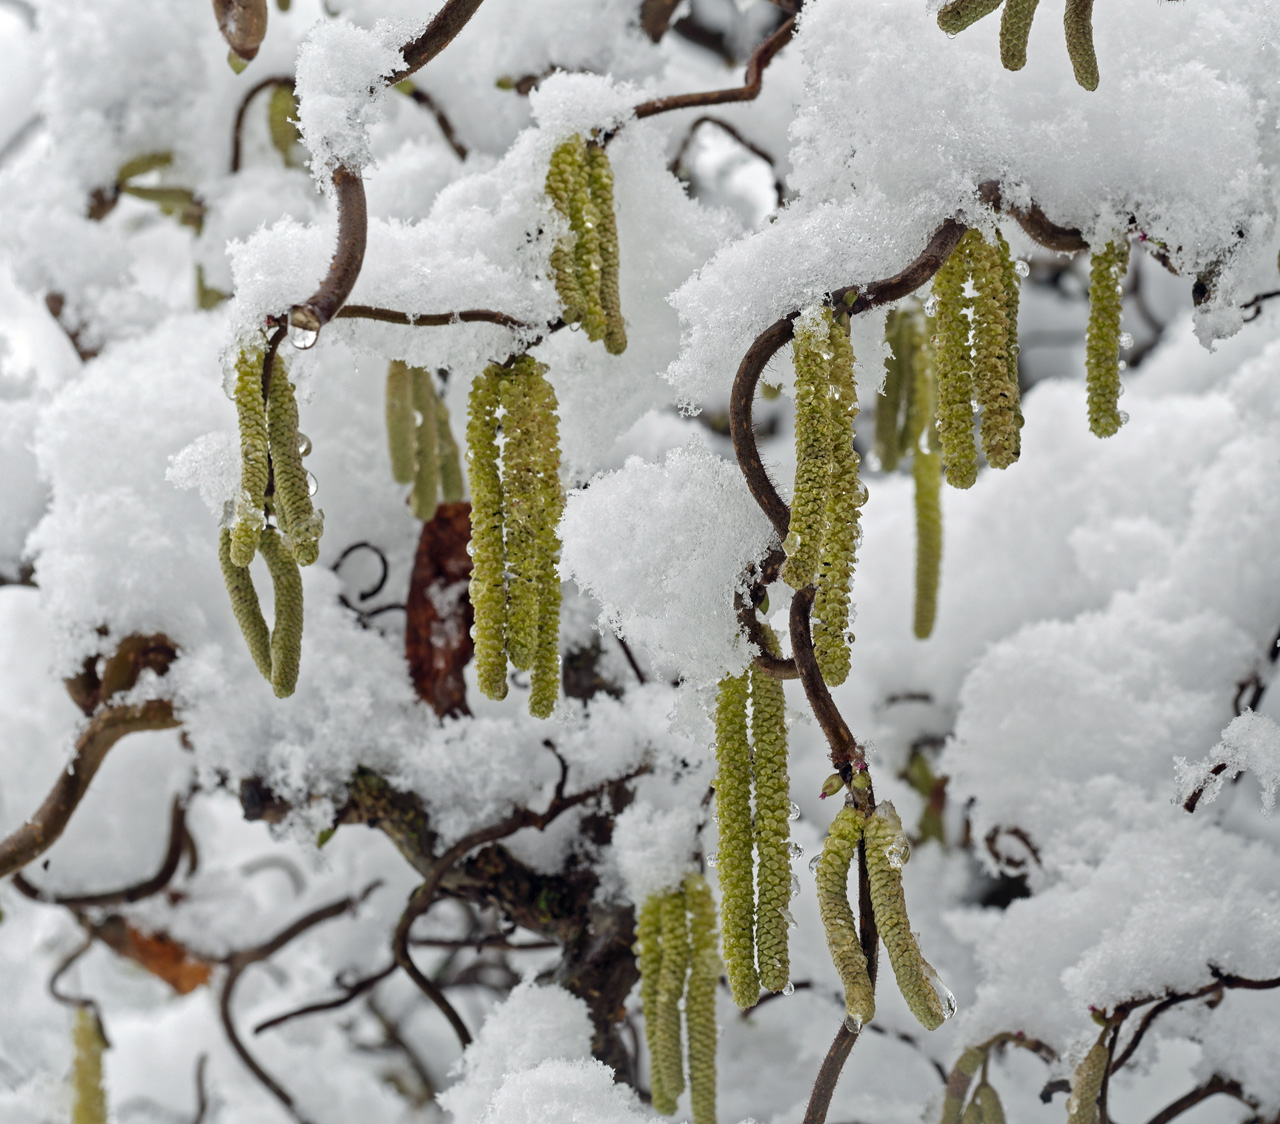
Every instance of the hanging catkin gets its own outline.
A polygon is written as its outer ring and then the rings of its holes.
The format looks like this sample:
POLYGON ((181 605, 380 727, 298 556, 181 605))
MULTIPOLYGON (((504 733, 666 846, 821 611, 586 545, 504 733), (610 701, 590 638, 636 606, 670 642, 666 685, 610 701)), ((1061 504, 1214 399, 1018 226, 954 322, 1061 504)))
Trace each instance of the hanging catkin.
POLYGON ((219 559, 224 580, 231 602, 234 615, 245 639, 255 665, 264 678, 270 681, 272 665, 270 632, 260 607, 260 603, 248 568, 237 565, 232 558, 232 532, 224 528, 219 535, 219 559))
POLYGON ((260 350, 247 348, 241 350, 237 358, 234 395, 239 425, 241 460, 241 485, 235 505, 235 521, 231 530, 230 557, 236 566, 247 566, 255 555, 264 521, 263 510, 270 469, 267 418, 262 389, 262 371, 263 355, 260 350))
POLYGON ((533 364, 534 370, 529 374, 536 417, 535 442, 535 463, 538 476, 538 512, 537 535, 538 633, 533 658, 529 707, 531 715, 541 718, 550 717, 558 698, 560 677, 559 631, 561 600, 561 585, 558 572, 558 562, 561 545, 557 532, 564 506, 564 494, 559 475, 560 457, 556 395, 540 364, 533 364))
POLYGON ((693 1124, 716 1124, 716 1052, 718 1035, 715 1006, 716 987, 722 967, 718 951, 718 935, 715 928, 715 907, 708 884, 702 875, 690 872, 685 879, 685 897, 690 919, 691 963, 685 1007, 689 1079, 692 1106, 693 1124))
POLYGON ((848 631, 850 587, 858 542, 860 510, 866 498, 866 490, 859 478, 860 457, 853 447, 854 424, 859 408, 854 377, 854 357, 846 329, 836 320, 830 326, 829 408, 831 433, 831 459, 824 503, 824 526, 813 613, 813 640, 816 660, 825 681, 832 686, 844 683, 850 669, 850 635, 848 631))
POLYGON ((885 336, 891 350, 885 361, 885 379, 875 405, 875 451, 882 471, 892 472, 904 451, 901 447, 901 418, 904 413, 903 403, 910 380, 911 359, 903 342, 903 327, 909 321, 910 313, 896 309, 887 315, 885 336))
POLYGON ((421 368, 412 368, 412 401, 418 418, 414 434, 414 468, 411 507, 415 518, 426 521, 434 517, 438 500, 439 470, 437 408, 437 397, 431 372, 421 368))
POLYGON ((1012 71, 1020 70, 1025 66, 1027 45, 1033 19, 1039 0, 1006 0, 1001 22, 1000 41, 1001 62, 1005 69, 1012 71))
POLYGON ((323 512, 313 508, 308 474, 303 465, 298 427, 298 410, 293 387, 278 356, 272 366, 267 401, 267 417, 272 469, 274 507, 289 550, 298 565, 305 566, 315 563, 319 552, 318 543, 323 530, 323 512))
MULTIPOLYGON (((766 674, 753 662, 749 670, 752 712, 751 732, 754 749, 752 765, 755 789, 754 839, 757 858, 756 944, 760 983, 767 991, 780 992, 790 980, 788 937, 791 873, 789 835, 790 790, 787 763, 787 739, 783 682, 766 674)), ((764 625, 764 639, 772 656, 781 654, 771 627, 764 625)))
POLYGON ((721 930, 728 978, 735 1003, 744 1010, 756 1005, 760 990, 754 947, 753 841, 751 803, 751 752, 747 731, 748 678, 746 674, 724 678, 719 685, 716 715, 717 774, 714 782, 719 830, 718 868, 721 891, 721 930))
POLYGON ((1086 342, 1086 384, 1090 430, 1098 437, 1109 437, 1118 431, 1122 423, 1118 404, 1121 391, 1119 360, 1122 304, 1122 281, 1127 270, 1129 251, 1127 239, 1121 237, 1092 253, 1090 268, 1090 309, 1086 342))
POLYGON ((964 30, 999 7, 1003 0, 953 0, 940 8, 937 15, 938 26, 946 33, 953 36, 964 30))
POLYGON ((1002 1104, 995 1088, 984 1080, 978 1087, 975 1094, 975 1099, 979 1105, 981 1112, 983 1124, 1006 1124, 1006 1118, 1002 1104))
POLYGON ((1105 1041, 1111 1032, 1109 1027, 1100 1036, 1073 1074, 1071 1081, 1071 1092, 1067 1100, 1068 1124, 1098 1124, 1098 1100, 1110 1063, 1110 1052, 1105 1041))
POLYGON ((271 685, 277 697, 284 698, 293 694, 299 673, 301 645, 303 630, 303 590, 298 564, 278 532, 268 526, 263 532, 260 542, 260 550, 273 582, 274 600, 274 619, 271 635, 271 685))
POLYGON ((1093 38, 1092 18, 1093 0, 1067 0, 1064 18, 1064 27, 1068 52, 1077 83, 1086 90, 1095 90, 1099 83, 1099 73, 1093 38))
POLYGON ((498 383, 504 413, 503 428, 505 438, 502 457, 503 514, 507 579, 507 651, 512 664, 519 670, 531 669, 538 637, 541 566, 539 556, 539 504, 540 494, 536 448, 538 413, 530 372, 525 369, 513 370, 498 383))
POLYGON ((999 258, 1003 282, 1008 339, 1008 346, 1006 356, 1008 379, 1015 392, 1019 393, 1018 410, 1018 428, 1022 426, 1023 422, 1020 405, 1018 362, 1020 347, 1017 334, 1019 314, 1021 279, 1007 241, 998 229, 996 235, 996 247, 999 258))
POLYGON ((981 438, 983 451, 992 467, 1002 469, 1017 461, 1020 449, 1019 431, 1022 423, 1017 383, 1009 380, 1009 335, 1004 270, 999 251, 979 234, 969 244, 969 267, 975 291, 973 333, 974 390, 978 403, 982 407, 981 438))
POLYGON ((573 197, 579 189, 583 171, 582 138, 575 136, 559 145, 552 154, 545 185, 546 192, 558 212, 569 222, 571 230, 570 238, 557 241, 551 253, 551 266, 556 286, 563 308, 563 317, 566 323, 578 323, 585 315, 585 296, 579 284, 575 252, 577 232, 573 224, 573 197))
POLYGON ((388 447, 393 479, 398 483, 407 484, 413 482, 414 466, 415 424, 413 402, 412 375, 409 367, 401 361, 395 360, 389 364, 386 387, 386 403, 385 407, 388 447))
POLYGON ((442 397, 436 404, 437 439, 441 501, 449 504, 463 500, 464 487, 459 455, 459 449, 451 428, 449 412, 442 397))
POLYGON ((604 338, 606 349, 612 354, 620 354, 626 350, 627 340, 621 310, 618 279, 619 263, 619 250, 613 192, 613 175, 606 150, 600 145, 593 143, 587 147, 587 165, 591 195, 598 215, 601 270, 600 277, 600 298, 606 324, 604 338))
POLYGON ((941 478, 941 458, 937 452, 920 448, 915 455, 912 470, 915 493, 916 543, 916 564, 913 632, 918 639, 930 637, 936 616, 942 546, 942 521, 940 500, 941 478))
POLYGON ((981 1068, 987 1056, 987 1049, 983 1047, 971 1047, 963 1053, 947 1077, 941 1116, 939 1124, 960 1124, 965 1100, 970 1084, 981 1068))
POLYGON ((664 896, 661 909, 661 934, 662 962, 659 975, 656 1013, 657 1031, 652 1064, 655 1071, 661 1071, 661 1087, 670 1107, 667 1112, 674 1112, 675 1102, 685 1085, 683 1066, 680 1003, 684 995, 691 955, 684 889, 678 889, 664 896))
POLYGON ((73 1042, 73 1061, 71 1077, 72 1107, 70 1124, 108 1124, 108 1115, 106 1097, 103 1081, 103 1055, 107 1045, 96 1013, 90 1007, 82 1006, 75 1011, 72 1034, 73 1042))
POLYGON ((795 372, 795 422, 796 473, 788 534, 783 544, 787 557, 781 571, 781 578, 797 590, 813 582, 821 555, 823 533, 825 525, 825 499, 830 479, 833 442, 829 389, 831 310, 825 307, 801 318, 796 325, 793 352, 795 372))
POLYGON ((938 994, 945 991, 935 972, 921 954, 910 926, 903 892, 901 870, 910 851, 896 811, 888 801, 880 803, 864 825, 866 859, 871 901, 877 926, 892 966, 899 989, 911 1011, 926 1029, 934 1030, 954 1012, 954 999, 938 994))
POLYGON ((296 121, 299 109, 298 102, 291 84, 277 84, 272 91, 268 106, 268 121, 271 140, 287 166, 294 166, 297 162, 295 156, 296 146, 302 142, 296 121))
POLYGON ((937 300, 936 397, 937 431, 948 484, 958 488, 970 488, 977 476, 977 455, 973 431, 973 368, 969 345, 970 322, 966 314, 968 303, 964 291, 968 270, 968 253, 974 239, 981 240, 981 235, 970 229, 935 276, 932 289, 937 300))
POLYGON ((845 805, 837 814, 831 826, 816 872, 816 892, 830 955, 839 974, 845 991, 846 1017, 852 1028, 857 1029, 869 1022, 875 1015, 874 991, 869 976, 866 958, 860 942, 857 924, 848 900, 848 875, 863 830, 861 813, 845 805))
POLYGON ((499 383, 506 372, 495 363, 474 379, 470 394, 467 447, 468 478, 472 497, 470 553, 473 561, 469 592, 475 615, 474 634, 476 670, 480 690, 491 699, 503 699, 507 693, 506 660, 506 590, 504 568, 502 479, 499 471, 497 446, 499 383))
MULTIPOLYGON (((893 346, 903 353, 900 423, 897 438, 899 459, 913 451, 919 438, 920 430, 919 408, 914 400, 917 391, 915 372, 923 348, 930 347, 924 334, 925 323, 928 319, 929 335, 933 332, 932 322, 918 306, 899 311, 893 346)), ((932 423, 932 403, 930 403, 928 421, 932 423)))
POLYGON ((646 1043, 651 1061, 651 1074, 650 1079, 652 1103, 656 1111, 667 1115, 675 1109, 675 1099, 668 1096, 662 1082, 662 1072, 656 1063, 658 1035, 658 992, 662 958, 661 936, 663 894, 655 893, 649 896, 639 910, 637 921, 635 950, 640 974, 641 1001, 645 1021, 646 1043))

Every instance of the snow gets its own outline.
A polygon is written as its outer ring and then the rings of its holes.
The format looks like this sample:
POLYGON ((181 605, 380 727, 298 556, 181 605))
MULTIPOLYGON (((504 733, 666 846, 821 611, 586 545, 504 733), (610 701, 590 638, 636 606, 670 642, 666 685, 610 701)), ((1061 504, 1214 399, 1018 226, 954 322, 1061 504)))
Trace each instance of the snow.
POLYGON ((1177 790, 1175 801, 1180 804, 1189 799, 1193 792, 1201 790, 1200 804, 1207 804, 1217 799, 1224 785, 1246 771, 1253 773, 1260 783, 1262 791, 1262 809, 1268 816, 1274 811, 1276 792, 1280 785, 1280 729, 1270 717, 1247 711, 1233 719, 1223 731, 1221 740, 1203 761, 1191 763, 1180 757, 1175 759, 1177 790))

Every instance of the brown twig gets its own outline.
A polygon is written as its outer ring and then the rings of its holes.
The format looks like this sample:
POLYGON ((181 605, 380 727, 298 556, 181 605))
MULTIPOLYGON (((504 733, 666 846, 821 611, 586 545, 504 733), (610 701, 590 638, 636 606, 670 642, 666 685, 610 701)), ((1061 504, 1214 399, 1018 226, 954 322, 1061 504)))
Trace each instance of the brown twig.
POLYGON ((922 286, 933 277, 949 257, 968 227, 954 219, 949 219, 939 226, 920 255, 901 271, 891 277, 871 282, 862 286, 847 286, 833 291, 828 297, 828 302, 837 308, 848 303, 850 315, 857 315, 872 308, 900 300, 922 286), (854 293, 856 298, 849 302, 854 293))
POLYGON ((185 813, 181 802, 176 796, 172 804, 168 849, 162 864, 156 874, 142 882, 116 890, 89 894, 71 895, 50 894, 35 887, 20 873, 15 874, 13 883, 16 889, 31 899, 61 906, 75 910, 129 904, 146 899, 164 890, 176 873, 184 850, 185 834, 185 813))
POLYGON ((534 331, 535 327, 502 312, 482 309, 474 309, 445 313, 428 313, 416 314, 362 305, 346 305, 334 314, 333 319, 364 319, 412 327, 434 327, 473 322, 491 323, 518 331, 534 331))
POLYGON ((224 1030, 234 1050, 248 1069, 279 1102, 299 1124, 307 1124, 291 1097, 257 1061, 247 1049, 236 1030, 231 1010, 232 994, 241 976, 246 969, 269 958, 299 936, 318 925, 352 911, 382 884, 380 879, 366 887, 359 896, 345 898, 304 915, 268 941, 258 946, 235 953, 227 961, 228 970, 219 999, 219 1011, 224 1030))
POLYGON ((141 704, 109 707, 98 712, 88 723, 78 737, 74 757, 66 769, 61 771, 48 796, 33 816, 0 843, 0 877, 14 873, 44 853, 61 835, 110 749, 122 738, 131 733, 174 728, 180 724, 169 700, 151 700, 141 704))
MULTIPOLYGON (((734 126, 722 118, 712 115, 702 115, 693 121, 667 168, 673 175, 677 175, 682 164, 683 159, 698 129, 705 124, 715 125, 749 151, 764 161, 776 172, 776 160, 770 153, 749 140, 734 126)), ((785 185, 775 173, 774 185, 777 204, 780 208, 785 203, 785 185)))
POLYGON ((465 161, 469 152, 459 139, 449 118, 431 96, 415 86, 406 91, 407 95, 417 104, 432 114, 446 142, 460 160, 465 161))
POLYGON ((249 89, 241 100, 234 119, 230 170, 233 174, 240 171, 242 162, 242 138, 243 126, 249 105, 257 95, 268 88, 286 86, 293 90, 295 82, 291 76, 275 76, 264 79, 249 89))
POLYGON ((1058 226, 1050 221, 1038 204, 1033 203, 1025 209, 1003 203, 999 182, 992 180, 980 184, 978 190, 979 199, 994 210, 1011 215, 1034 241, 1048 249, 1061 253, 1078 253, 1089 248, 1079 229, 1058 226))
POLYGON ((643 102, 634 109, 635 117, 639 119, 674 110, 752 100, 758 96, 762 87, 763 72, 782 48, 791 40, 795 26, 794 15, 782 23, 777 30, 758 46, 748 61, 743 85, 725 89, 667 96, 643 102))
POLYGON ((394 86, 405 80, 445 49, 459 33, 478 9, 483 0, 447 0, 418 38, 405 45, 402 51, 406 66, 386 80, 387 86, 394 86))
POLYGON ((1214 1074, 1208 1079, 1171 1103, 1151 1118, 1146 1124, 1168 1124, 1179 1115, 1212 1096, 1222 1094, 1230 1096, 1253 1108, 1257 1108, 1257 1102, 1246 1094, 1238 1081, 1226 1078, 1219 1074, 1214 1074))
POLYGON ((815 595, 814 586, 807 586, 793 594, 790 615, 790 633, 795 662, 810 705, 829 744, 832 763, 838 772, 851 763, 856 768, 865 768, 865 751, 852 734, 845 720, 836 706, 819 668, 814 650, 810 626, 810 616, 815 595))
POLYGON ((59 991, 57 986, 60 979, 92 946, 94 937, 90 931, 82 943, 61 961, 48 980, 47 989, 51 997, 62 1005, 92 1009, 95 1015, 99 1014, 96 1002, 90 998, 70 996, 59 991))
POLYGON ((382 1029, 387 1043, 395 1048, 401 1053, 421 1084, 422 1104, 435 1100, 436 1090, 435 1085, 424 1063, 402 1035, 399 1023, 391 1018, 377 1003, 375 998, 372 994, 368 999, 367 1007, 382 1029))
POLYGON ((756 614, 754 607, 739 593, 735 593, 735 607, 741 627, 745 631, 750 642, 759 649, 759 653, 753 657, 755 665, 772 678, 786 680, 799 678, 799 673, 794 658, 785 658, 773 655, 767 644, 763 626, 756 614))
POLYGON ((305 301, 292 307, 289 313, 289 325, 302 332, 317 333, 328 323, 350 295, 361 270, 367 241, 367 203, 361 174, 340 164, 332 174, 338 217, 337 245, 327 274, 316 291, 305 301))
POLYGON ((253 1034, 257 1035, 297 1018, 340 1008, 371 989, 394 973, 399 967, 393 962, 379 971, 348 984, 338 984, 344 988, 344 994, 329 1000, 316 1002, 272 1017, 254 1026, 253 1034))

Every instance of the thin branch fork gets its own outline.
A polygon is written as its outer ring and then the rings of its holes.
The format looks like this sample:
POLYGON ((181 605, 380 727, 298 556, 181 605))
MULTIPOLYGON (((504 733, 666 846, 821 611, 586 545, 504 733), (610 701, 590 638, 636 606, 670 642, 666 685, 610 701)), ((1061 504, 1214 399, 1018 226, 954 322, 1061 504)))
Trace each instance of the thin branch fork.
POLYGON ((1168 1124, 1178 1116, 1210 1097, 1219 1094, 1231 1096, 1252 1108, 1257 1108, 1257 1101, 1247 1095, 1238 1081, 1226 1078, 1219 1074, 1214 1074, 1204 1082, 1171 1103, 1151 1118, 1146 1124, 1168 1124))
POLYGON ((674 176, 678 174, 685 155, 700 127, 707 124, 714 125, 736 141, 745 149, 764 161, 775 171, 774 186, 777 204, 780 208, 785 203, 785 188, 783 182, 776 174, 776 159, 768 152, 745 137, 738 129, 725 119, 712 115, 702 115, 695 119, 690 125, 674 156, 667 167, 674 176))

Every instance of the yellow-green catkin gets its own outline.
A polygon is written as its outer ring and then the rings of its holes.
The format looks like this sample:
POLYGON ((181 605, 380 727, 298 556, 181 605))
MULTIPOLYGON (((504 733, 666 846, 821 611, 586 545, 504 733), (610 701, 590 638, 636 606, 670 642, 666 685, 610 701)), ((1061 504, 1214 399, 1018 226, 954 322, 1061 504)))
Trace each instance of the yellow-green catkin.
POLYGON ((529 711, 535 717, 550 717, 558 698, 560 679, 559 629, 562 592, 558 569, 561 545, 557 530, 563 511, 565 499, 559 473, 561 459, 558 436, 557 400, 540 364, 533 364, 534 371, 529 376, 537 421, 535 433, 535 460, 538 488, 537 556, 538 612, 538 631, 532 666, 529 711))
POLYGON ((517 669, 524 670, 531 668, 537 643, 539 619, 540 569, 538 556, 539 490, 536 459, 537 409, 530 377, 513 370, 499 384, 502 405, 504 440, 502 463, 503 517, 505 534, 505 554, 508 579, 507 600, 507 648, 509 658, 517 669))
POLYGON ((961 1117, 967 1092, 972 1081, 982 1067, 987 1057, 987 1050, 982 1047, 971 1047, 965 1051, 950 1072, 947 1079, 944 1096, 940 1124, 961 1124, 961 1117))
POLYGON ((248 567, 236 565, 232 556, 232 533, 224 528, 219 536, 219 559, 224 580, 231 602, 234 615, 245 639, 255 665, 264 678, 271 680, 272 668, 271 638, 248 567))
POLYGON ((275 85, 268 106, 268 118, 271 140, 273 145, 281 155, 287 167, 296 164, 295 147, 301 140, 296 121, 298 110, 298 102, 290 85, 275 85))
POLYGON ((973 431, 973 366, 969 342, 970 322, 966 312, 968 304, 964 291, 967 278, 969 249, 982 235, 970 228, 935 276, 932 288, 937 301, 936 390, 937 431, 948 483, 957 488, 970 488, 977 477, 977 453, 973 431))
POLYGON ((584 153, 581 138, 575 136, 557 146, 552 155, 545 184, 546 193, 556 209, 570 223, 571 233, 569 238, 558 241, 551 254, 551 268, 563 308, 563 317, 566 323, 578 323, 585 315, 585 297, 579 284, 575 252, 577 230, 574 226, 572 201, 582 178, 584 153))
POLYGON ((858 927, 848 899, 848 875, 863 831, 861 814, 853 808, 844 805, 836 815, 821 854, 816 873, 816 889, 820 913, 831 958, 840 976, 845 991, 846 1017, 852 1029, 859 1029, 873 1018, 875 1013, 874 991, 869 976, 866 958, 859 939, 858 927))
POLYGON ((866 490, 859 478, 860 458, 853 446, 855 421, 859 408, 854 377, 854 358, 847 331, 839 321, 833 320, 830 328, 829 415, 831 446, 829 476, 824 499, 824 531, 817 575, 813 617, 813 639, 816 661, 827 684, 835 686, 844 682, 850 670, 850 634, 848 628, 850 589, 860 532, 860 510, 866 499, 866 490))
POLYGON ((73 1061, 71 1077, 72 1107, 70 1124, 108 1124, 107 1102, 103 1081, 103 1055, 107 1046, 97 1015, 91 1008, 81 1006, 77 1009, 74 1018, 72 1034, 73 1042, 73 1061))
POLYGON ((1002 470, 1017 461, 1020 450, 1021 416, 1017 383, 1009 380, 1009 340, 1004 269, 999 250, 979 235, 969 245, 969 266, 974 289, 973 356, 975 397, 982 408, 981 441, 984 454, 992 467, 1002 470))
POLYGON ((437 444, 439 463, 440 492, 442 502, 453 503, 461 501, 464 495, 464 485, 460 462, 459 449, 451 428, 449 413, 442 397, 436 403, 437 444))
POLYGON ((896 811, 888 801, 881 803, 864 825, 867 870, 874 916, 900 990, 910 1010, 927 1030, 935 1029, 954 1013, 954 1002, 920 951, 910 926, 903 892, 901 870, 909 854, 909 847, 896 811))
POLYGON ((1064 26, 1068 51, 1077 83, 1086 90, 1095 90, 1099 83, 1099 73, 1093 38, 1092 18, 1093 0, 1067 0, 1064 18, 1064 26))
POLYGON ((664 896, 661 909, 662 964, 659 974, 656 1017, 657 1032, 652 1064, 655 1071, 661 1070, 661 1086, 670 1106, 665 1112, 674 1112, 676 1100, 685 1087, 682 1044, 680 1003, 684 995, 691 958, 691 952, 684 889, 678 889, 664 896))
POLYGON ((900 310, 889 312, 886 324, 886 340, 890 347, 890 353, 885 362, 885 379, 875 406, 875 426, 874 443, 881 470, 889 472, 896 468, 903 451, 901 447, 901 419, 905 388, 910 382, 910 359, 900 342, 902 327, 910 314, 900 310))
POLYGON ((1090 430, 1098 437, 1109 437, 1118 431, 1122 423, 1119 407, 1121 388, 1119 361, 1122 302, 1122 282, 1127 270, 1129 251, 1127 239, 1120 237, 1092 253, 1090 268, 1090 307, 1086 343, 1086 384, 1090 430))
POLYGON ((231 530, 230 557, 236 566, 248 566, 256 553, 259 535, 264 524, 264 498, 269 476, 268 433, 266 408, 263 398, 261 381, 263 354, 259 349, 245 348, 237 358, 234 394, 239 424, 241 460, 241 485, 235 506, 235 521, 231 530))
POLYGON ((813 583, 821 556, 823 535, 826 520, 825 501, 829 483, 833 444, 829 393, 830 347, 832 317, 830 309, 825 307, 801 317, 795 328, 793 355, 795 374, 795 442, 797 466, 788 533, 783 545, 787 556, 780 576, 796 590, 813 583))
POLYGON ((706 880, 701 874, 689 873, 685 879, 685 897, 690 919, 691 963, 685 1006, 685 1016, 688 1047, 688 1067, 693 1119, 692 1124, 716 1124, 716 1054, 718 1034, 715 1005, 716 987, 722 968, 718 950, 718 936, 715 926, 715 906, 706 880))
POLYGON ((386 403, 385 407, 388 447, 393 479, 398 483, 407 484, 413 481, 414 469, 415 423, 413 403, 412 376, 410 368, 403 361, 395 360, 389 364, 386 387, 386 403))
POLYGON ((412 399, 417 418, 414 436, 414 463, 413 486, 410 502, 414 517, 427 522, 434 517, 438 500, 439 482, 438 427, 436 415, 438 402, 432 374, 423 368, 412 368, 412 399))
POLYGON ((279 534, 268 527, 262 534, 260 550, 272 578, 274 594, 274 620, 270 638, 271 666, 270 679, 274 694, 280 698, 290 697, 294 692, 299 672, 303 623, 303 589, 298 564, 279 534))
POLYGON ((1039 0, 1005 0, 1000 33, 1000 48, 1002 65, 1008 70, 1016 71, 1025 67, 1027 45, 1032 22, 1039 0))
POLYGON ((613 192, 613 176, 606 150, 600 145, 593 143, 587 147, 587 164, 591 195, 598 216, 599 244, 601 265, 600 282, 600 298, 606 324, 604 338, 606 349, 612 354, 622 354, 628 344, 621 310, 618 275, 619 271, 619 248, 613 192))
POLYGON ((556 154, 564 153, 561 163, 568 186, 567 201, 569 222, 574 236, 572 258, 576 286, 570 291, 577 302, 577 316, 590 341, 604 340, 607 329, 607 319, 601 298, 601 284, 603 273, 601 249, 599 209, 591 194, 591 183, 586 146, 581 137, 576 135, 557 149, 556 154))
POLYGON ((638 911, 635 950, 640 974, 641 1002, 645 1020, 646 1042, 651 1061, 651 1074, 650 1079, 652 1103, 656 1111, 666 1114, 674 1111, 676 1101, 668 1096, 663 1085, 663 1075, 657 1063, 659 978, 662 964, 662 946, 661 942, 663 893, 654 893, 649 896, 638 911))
POLYGON ((961 1124, 984 1124, 981 1107, 980 1103, 976 1099, 972 1099, 963 1114, 961 1124))
POLYGON ((938 27, 949 35, 955 35, 964 30, 999 7, 1002 0, 953 0, 940 8, 937 15, 938 27))
MULTIPOLYGON (((1018 336, 1021 278, 1006 239, 998 229, 996 235, 996 248, 999 258, 1003 282, 1008 344, 1006 359, 1009 380, 1016 392, 1019 386, 1018 359, 1020 351, 1018 336)), ((1019 428, 1023 425, 1019 399, 1018 408, 1019 428)))
POLYGON ((717 774, 714 782, 719 830, 718 869, 721 892, 721 930, 727 974, 735 1003, 744 1011, 759 1002, 760 984, 755 958, 754 934, 753 839, 751 803, 751 752, 747 730, 748 675, 724 677, 719 686, 716 713, 717 774))
POLYGON ((1110 1064, 1110 1053, 1106 1045, 1106 1039, 1109 1033, 1109 1028, 1100 1037, 1076 1069, 1071 1080, 1071 1092, 1067 1100, 1068 1124, 1098 1124, 1098 1101, 1102 1086, 1110 1064))
POLYGON ((975 1097, 980 1107, 984 1124, 1006 1124, 1006 1118, 1001 1100, 995 1088, 984 1080, 976 1090, 975 1097))
MULTIPOLYGON (((784 690, 782 682, 768 675, 753 663, 750 668, 751 734, 754 745, 753 770, 755 790, 754 838, 757 862, 756 883, 756 949, 760 984, 770 992, 781 992, 790 980, 788 937, 791 872, 789 837, 790 789, 788 772, 784 690)), ((765 641, 772 655, 780 655, 777 640, 768 624, 764 626, 765 641)))
POLYGON ((506 654, 506 588, 504 570, 503 521, 503 494, 497 447, 499 383, 507 372, 495 363, 474 379, 470 394, 467 433, 467 469, 472 499, 470 552, 473 564, 469 590, 475 617, 474 631, 475 659, 479 689, 491 699, 502 699, 507 695, 506 654))
POLYGON ((277 359, 272 369, 267 402, 267 418, 272 468, 274 506, 290 552, 299 566, 306 566, 315 562, 319 552, 318 543, 323 530, 323 512, 313 508, 308 475, 302 460, 298 427, 298 411, 294 391, 281 362, 277 359))
POLYGON ((915 493, 916 543, 916 570, 913 630, 916 638, 925 639, 931 635, 936 616, 942 546, 942 520, 940 500, 941 480, 941 457, 937 452, 920 448, 915 454, 912 471, 915 493))

